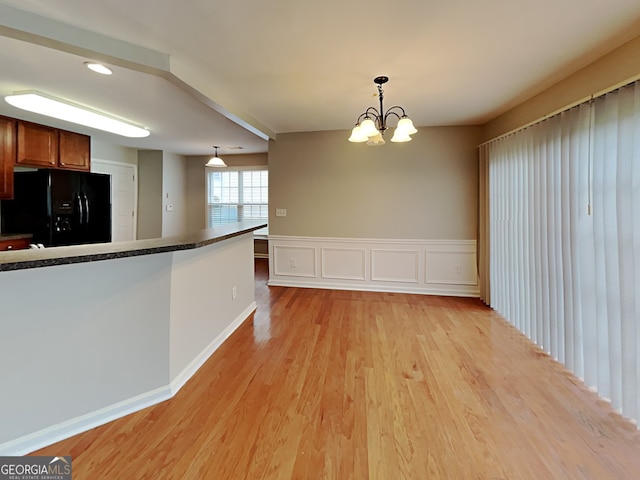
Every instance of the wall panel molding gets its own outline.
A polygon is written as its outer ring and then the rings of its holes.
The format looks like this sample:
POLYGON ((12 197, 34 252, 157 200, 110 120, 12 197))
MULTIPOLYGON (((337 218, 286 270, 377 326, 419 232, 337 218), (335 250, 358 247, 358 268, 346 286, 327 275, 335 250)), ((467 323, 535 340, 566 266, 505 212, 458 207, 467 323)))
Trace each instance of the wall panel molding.
POLYGON ((372 281, 385 282, 417 283, 419 281, 418 276, 418 269, 420 251, 416 250, 390 249, 371 249, 371 277, 372 281))
POLYGON ((316 259, 316 246, 291 245, 283 244, 281 245, 274 245, 273 249, 269 246, 270 257, 274 259, 270 265, 273 265, 274 275, 294 277, 310 277, 314 278, 317 276, 316 259))
POLYGON ((378 239, 313 237, 300 237, 269 235, 269 256, 271 260, 268 285, 331 289, 389 292, 478 297, 479 289, 476 265, 476 240, 378 239))
POLYGON ((321 256, 321 277, 324 279, 353 280, 364 281, 366 278, 366 250, 363 248, 337 248, 333 247, 329 248, 320 248, 321 256))

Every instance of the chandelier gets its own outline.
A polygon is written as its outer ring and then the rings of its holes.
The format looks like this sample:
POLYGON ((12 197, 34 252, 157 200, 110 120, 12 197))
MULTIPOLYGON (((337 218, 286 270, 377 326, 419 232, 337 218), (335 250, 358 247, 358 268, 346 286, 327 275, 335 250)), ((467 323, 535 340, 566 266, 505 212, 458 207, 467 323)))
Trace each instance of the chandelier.
POLYGON ((407 116, 404 109, 399 106, 393 106, 385 111, 383 105, 383 90, 382 85, 388 82, 389 78, 385 76, 378 76, 373 80, 377 85, 380 109, 378 110, 374 107, 369 107, 359 116, 350 136, 348 140, 355 143, 366 143, 371 146, 379 146, 385 143, 383 136, 388 127, 387 120, 389 116, 394 116, 398 118, 398 122, 391 141, 398 143, 411 141, 411 135, 417 132, 412 122, 407 116))

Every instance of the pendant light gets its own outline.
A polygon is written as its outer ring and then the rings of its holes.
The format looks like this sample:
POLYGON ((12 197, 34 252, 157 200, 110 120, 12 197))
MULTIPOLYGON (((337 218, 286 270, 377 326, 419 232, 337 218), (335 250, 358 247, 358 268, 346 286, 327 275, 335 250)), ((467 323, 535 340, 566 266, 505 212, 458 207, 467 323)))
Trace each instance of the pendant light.
POLYGON ((210 158, 206 165, 206 166, 213 167, 225 167, 227 166, 225 162, 219 157, 218 156, 218 146, 212 146, 215 150, 214 156, 210 158))

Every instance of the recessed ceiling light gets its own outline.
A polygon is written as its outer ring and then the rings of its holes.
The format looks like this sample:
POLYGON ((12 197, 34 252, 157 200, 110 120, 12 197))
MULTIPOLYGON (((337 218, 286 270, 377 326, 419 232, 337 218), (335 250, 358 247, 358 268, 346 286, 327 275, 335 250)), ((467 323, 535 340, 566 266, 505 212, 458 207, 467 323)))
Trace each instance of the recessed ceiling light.
POLYGON ((99 63, 89 62, 84 62, 84 65, 89 69, 97 73, 105 75, 110 75, 113 73, 112 70, 107 67, 106 66, 99 63))

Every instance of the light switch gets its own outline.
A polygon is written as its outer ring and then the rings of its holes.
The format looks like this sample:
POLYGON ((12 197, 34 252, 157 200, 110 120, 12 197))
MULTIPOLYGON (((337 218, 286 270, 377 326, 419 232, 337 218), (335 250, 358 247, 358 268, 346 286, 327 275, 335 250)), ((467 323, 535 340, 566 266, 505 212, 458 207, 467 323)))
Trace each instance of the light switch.
POLYGON ((287 210, 285 209, 276 209, 276 213, 275 213, 277 217, 286 217, 287 215, 287 210))

